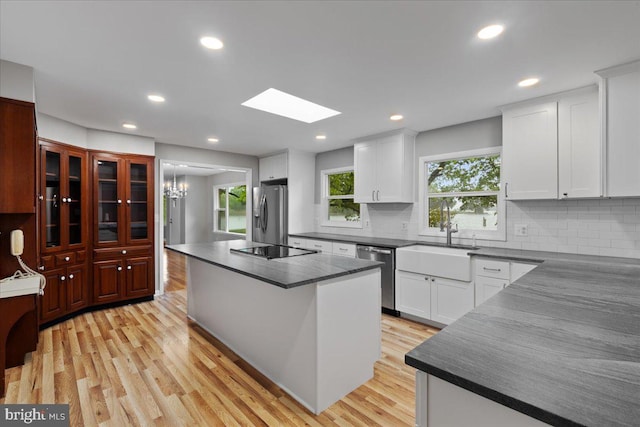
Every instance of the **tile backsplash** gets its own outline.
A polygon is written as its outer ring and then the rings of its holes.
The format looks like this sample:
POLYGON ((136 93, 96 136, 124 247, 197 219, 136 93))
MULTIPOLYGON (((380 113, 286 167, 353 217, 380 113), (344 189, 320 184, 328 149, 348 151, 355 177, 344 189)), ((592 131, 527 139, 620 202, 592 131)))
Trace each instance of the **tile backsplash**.
MULTIPOLYGON (((507 202, 507 230, 506 241, 478 240, 478 245, 484 246, 608 256, 640 258, 640 197, 626 199, 556 200, 507 202), (515 236, 515 224, 527 225, 528 236, 515 236)), ((396 238, 424 241, 435 241, 436 239, 418 235, 419 221, 418 204, 379 204, 362 206, 363 229, 316 226, 317 232, 396 238)), ((316 219, 321 217, 321 205, 316 205, 316 219)), ((459 243, 471 243, 462 239, 459 243)))

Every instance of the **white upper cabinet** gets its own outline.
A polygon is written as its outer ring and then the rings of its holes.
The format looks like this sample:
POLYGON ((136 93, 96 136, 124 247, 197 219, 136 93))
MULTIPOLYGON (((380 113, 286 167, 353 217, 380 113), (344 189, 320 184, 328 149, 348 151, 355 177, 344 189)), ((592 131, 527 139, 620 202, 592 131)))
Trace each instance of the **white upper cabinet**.
POLYGON ((414 199, 413 177, 415 132, 403 130, 363 139, 354 145, 355 200, 359 203, 412 203, 414 199))
POLYGON ((606 151, 606 196, 613 197, 631 197, 640 196, 640 61, 634 62, 596 72, 601 78, 602 125, 606 151))
POLYGON ((598 105, 598 93, 595 86, 548 96, 503 108, 503 151, 502 162, 505 197, 509 200, 521 200, 544 199, 598 197, 602 196, 602 151, 599 132, 598 105))
POLYGON ((558 105, 558 130, 559 140, 558 144, 559 168, 559 198, 602 197, 602 158, 599 128, 599 101, 596 87, 590 87, 587 91, 568 94, 560 98, 558 105))
POLYGON ((287 153, 282 153, 280 154, 274 155, 262 158, 259 159, 259 176, 260 182, 286 178, 288 177, 287 170, 287 153))
POLYGON ((543 199, 550 199, 557 198, 558 173, 557 164, 557 102, 545 102, 545 103, 507 109, 503 113, 503 153, 502 157, 503 177, 505 189, 505 197, 510 200, 543 199))

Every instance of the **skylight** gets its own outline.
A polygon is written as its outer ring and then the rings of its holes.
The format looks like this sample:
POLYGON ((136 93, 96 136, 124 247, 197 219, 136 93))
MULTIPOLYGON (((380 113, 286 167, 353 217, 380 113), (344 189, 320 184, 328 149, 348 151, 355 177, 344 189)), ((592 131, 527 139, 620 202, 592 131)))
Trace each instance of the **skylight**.
POLYGON ((278 90, 273 88, 270 88, 265 91, 241 104, 244 106, 308 123, 312 123, 340 114, 339 112, 278 90))

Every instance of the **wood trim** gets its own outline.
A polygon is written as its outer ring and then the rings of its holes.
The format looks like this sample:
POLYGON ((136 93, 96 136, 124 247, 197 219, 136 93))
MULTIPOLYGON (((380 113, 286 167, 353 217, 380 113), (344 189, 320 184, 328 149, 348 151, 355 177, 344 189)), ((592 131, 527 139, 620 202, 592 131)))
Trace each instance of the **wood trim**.
POLYGON ((35 103, 27 101, 12 99, 13 98, 0 97, 0 102, 5 102, 27 107, 31 107, 35 108, 35 103))

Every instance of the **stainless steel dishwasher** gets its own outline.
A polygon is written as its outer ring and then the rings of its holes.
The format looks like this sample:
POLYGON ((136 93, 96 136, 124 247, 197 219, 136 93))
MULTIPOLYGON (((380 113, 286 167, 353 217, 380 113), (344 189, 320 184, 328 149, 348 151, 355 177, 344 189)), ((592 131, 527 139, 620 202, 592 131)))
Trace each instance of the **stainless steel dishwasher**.
POLYGON ((395 249, 389 248, 361 245, 357 245, 357 258, 382 262, 385 264, 381 268, 382 303, 382 312, 396 316, 400 315, 395 308, 395 249))

